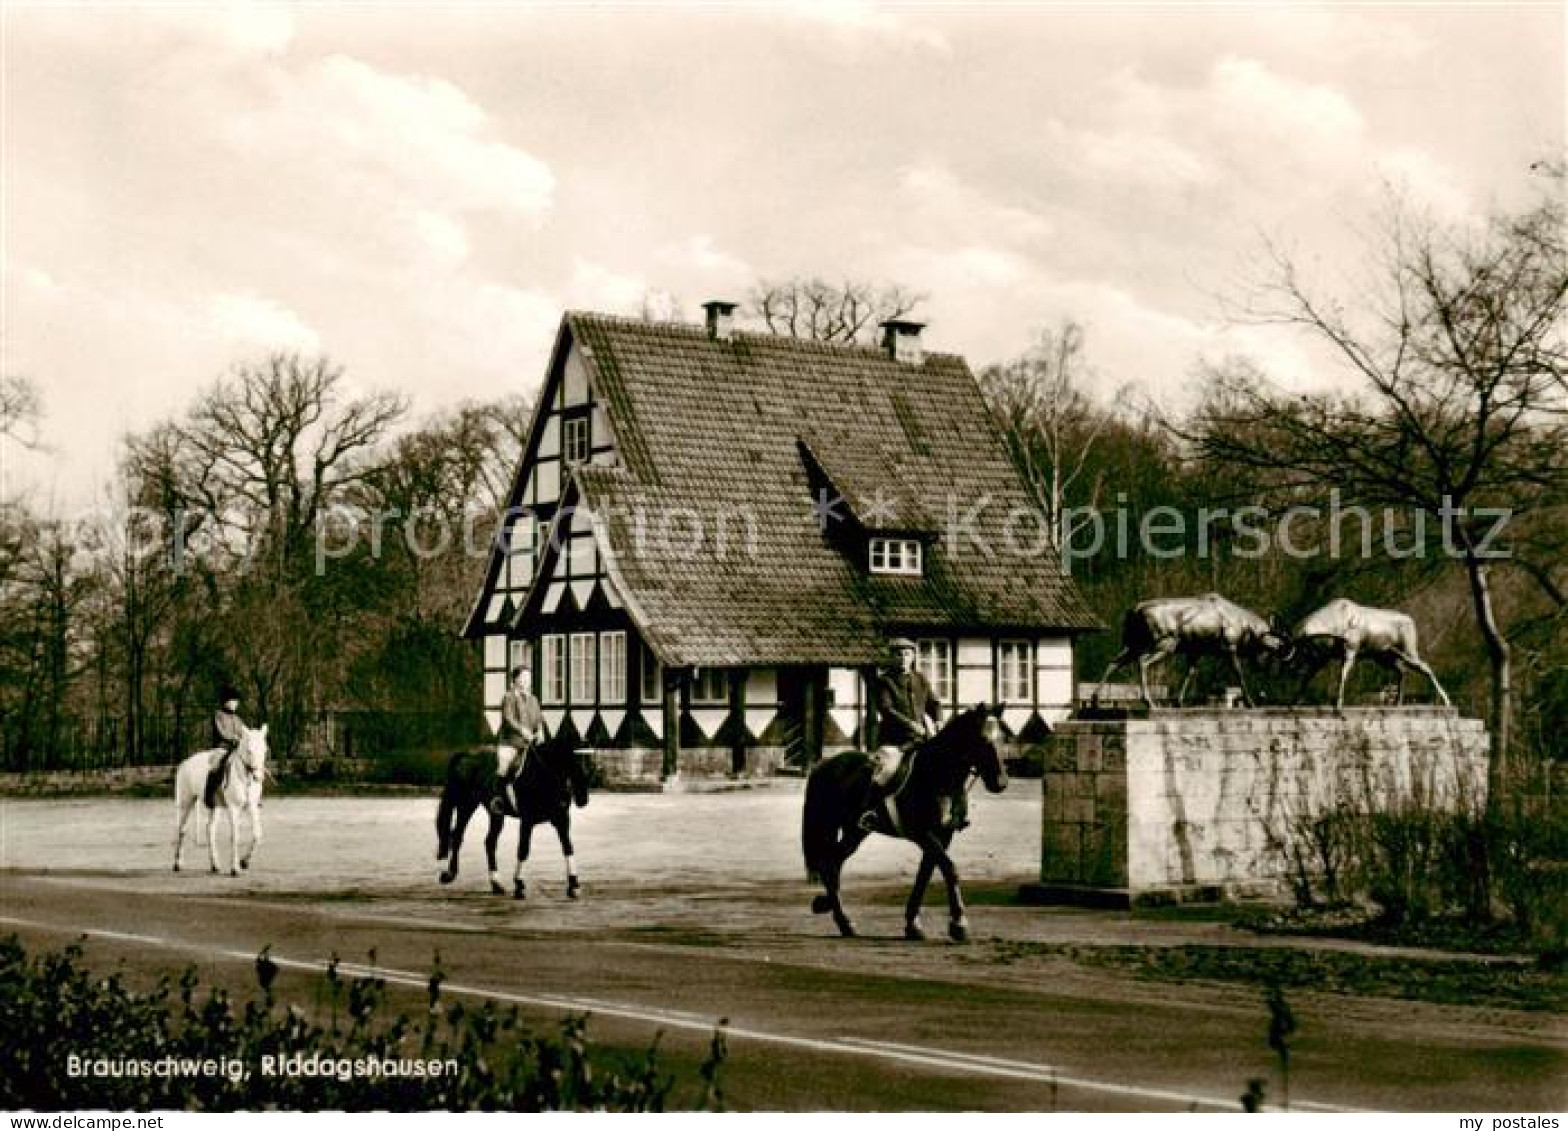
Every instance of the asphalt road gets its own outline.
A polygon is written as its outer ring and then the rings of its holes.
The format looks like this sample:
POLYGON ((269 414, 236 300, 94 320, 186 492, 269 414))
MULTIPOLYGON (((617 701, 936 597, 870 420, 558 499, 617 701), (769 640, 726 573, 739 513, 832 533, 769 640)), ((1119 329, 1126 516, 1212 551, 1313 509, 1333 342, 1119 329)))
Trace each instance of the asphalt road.
MULTIPOLYGON (((1009 946, 1025 942, 1255 945, 1257 940, 1219 924, 1156 923, 1107 912, 1020 907, 1011 897, 1037 854, 1038 785, 1021 781, 1003 798, 977 798, 974 829, 960 840, 956 859, 970 884, 972 944, 901 942, 901 904, 914 864, 912 849, 879 841, 850 864, 849 897, 867 938, 844 942, 812 914, 795 844, 800 794, 787 788, 718 795, 600 795, 579 815, 576 837, 586 899, 566 902, 558 853, 547 830, 537 837, 527 902, 489 896, 476 842, 465 852, 465 873, 451 889, 435 885, 431 799, 272 798, 266 806, 267 837, 253 871, 239 878, 169 872, 172 803, 145 801, 3 802, 0 822, 0 925, 43 947, 89 932, 89 957, 150 974, 195 963, 211 978, 247 985, 255 952, 268 943, 298 986, 334 952, 360 963, 374 949, 379 973, 417 998, 438 951, 452 992, 516 1003, 540 1022, 584 1012, 598 1041, 644 1049, 657 1033, 674 1064, 696 1064, 720 1018, 728 1022, 727 1100, 733 1108, 775 1110, 1233 1110, 1249 1077, 1271 1077, 1270 1095, 1278 1099, 1260 994, 1243 986, 1146 983, 1009 946)), ((1422 1111, 1560 1110, 1568 1099, 1568 1028, 1558 1016, 1302 993, 1291 1000, 1301 1026, 1293 1050, 1292 1106, 1422 1111)), ((940 892, 933 892, 929 926, 940 927, 940 892)))

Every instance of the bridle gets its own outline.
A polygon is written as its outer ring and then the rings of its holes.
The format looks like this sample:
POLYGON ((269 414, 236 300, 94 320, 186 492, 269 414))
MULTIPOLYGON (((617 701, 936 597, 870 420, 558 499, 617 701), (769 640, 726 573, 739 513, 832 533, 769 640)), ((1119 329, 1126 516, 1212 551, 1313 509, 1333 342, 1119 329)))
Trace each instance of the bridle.
POLYGON ((265 755, 256 751, 257 732, 247 728, 243 739, 236 750, 233 762, 241 768, 249 779, 256 781, 264 781, 268 771, 265 761, 265 755))

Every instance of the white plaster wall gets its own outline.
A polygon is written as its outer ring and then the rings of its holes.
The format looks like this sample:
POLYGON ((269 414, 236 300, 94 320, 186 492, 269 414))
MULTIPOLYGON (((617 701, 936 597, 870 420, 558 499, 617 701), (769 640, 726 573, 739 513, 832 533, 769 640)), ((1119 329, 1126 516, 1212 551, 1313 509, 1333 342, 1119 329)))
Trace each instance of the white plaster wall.
POLYGON ((778 698, 776 669, 764 667, 748 669, 745 697, 748 705, 775 704, 778 698))

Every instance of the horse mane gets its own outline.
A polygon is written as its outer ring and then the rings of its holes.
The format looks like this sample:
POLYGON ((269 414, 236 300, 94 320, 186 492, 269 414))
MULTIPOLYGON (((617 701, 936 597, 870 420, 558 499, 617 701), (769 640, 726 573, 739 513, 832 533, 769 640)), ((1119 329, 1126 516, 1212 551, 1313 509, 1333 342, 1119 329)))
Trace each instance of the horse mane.
POLYGON ((970 745, 964 740, 970 737, 967 732, 970 726, 978 723, 973 739, 979 741, 984 739, 984 723, 986 718, 995 714, 995 708, 989 704, 980 704, 956 712, 933 737, 916 748, 915 757, 925 753, 932 759, 934 766, 947 767, 955 758, 962 764, 966 763, 970 745))
POLYGON ((263 764, 270 753, 270 746, 267 733, 269 725, 265 723, 258 727, 242 726, 244 752, 249 755, 255 755, 263 764))
POLYGON ((983 720, 984 716, 990 713, 991 707, 987 704, 980 704, 956 712, 947 720, 929 742, 934 742, 944 739, 951 739, 959 733, 961 723, 966 725, 978 719, 983 720))

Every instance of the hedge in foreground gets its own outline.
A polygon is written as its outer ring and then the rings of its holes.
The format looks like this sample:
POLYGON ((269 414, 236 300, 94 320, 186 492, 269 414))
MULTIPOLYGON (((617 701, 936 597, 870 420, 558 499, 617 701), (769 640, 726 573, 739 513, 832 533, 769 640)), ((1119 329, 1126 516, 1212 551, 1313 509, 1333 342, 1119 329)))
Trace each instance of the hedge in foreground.
MULTIPOLYGON (((661 1067, 656 1045, 639 1056, 621 1056, 590 1044, 584 1017, 569 1018, 551 1035, 529 1032, 516 1009, 442 1000, 439 962, 428 983, 428 1010, 415 1016, 387 1009, 385 981, 375 976, 344 978, 335 957, 318 984, 313 1011, 276 1002, 272 990, 278 969, 264 950, 256 962, 259 996, 241 1005, 221 988, 202 989, 193 966, 175 979, 165 975, 151 992, 138 992, 118 973, 100 978, 83 967, 81 946, 31 957, 14 934, 0 943, 0 1081, 0 1106, 7 1109, 216 1110, 574 1110, 659 1111, 669 1106, 676 1079, 661 1067)), ((718 1075, 726 1052, 722 1031, 715 1034, 692 1107, 719 1107, 718 1075)))

